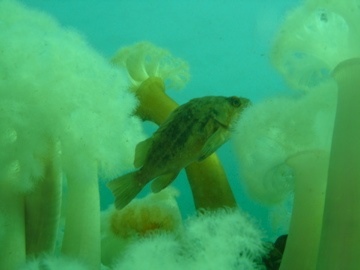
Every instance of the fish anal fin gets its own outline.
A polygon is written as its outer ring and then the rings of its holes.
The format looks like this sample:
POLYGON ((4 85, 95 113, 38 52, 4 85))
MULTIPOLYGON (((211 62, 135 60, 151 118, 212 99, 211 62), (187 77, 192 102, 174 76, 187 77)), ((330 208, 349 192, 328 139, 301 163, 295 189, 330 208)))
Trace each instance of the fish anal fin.
POLYGON ((136 171, 124 175, 113 180, 108 183, 107 182, 107 187, 110 189, 113 194, 115 198, 114 204, 115 204, 116 209, 120 210, 120 209, 124 208, 127 204, 131 202, 131 200, 135 198, 138 193, 140 192, 144 185, 141 184, 136 177, 137 173, 137 171, 136 171))
POLYGON ((135 150, 135 155, 134 164, 135 168, 139 168, 139 167, 143 166, 144 163, 148 155, 149 150, 152 144, 152 137, 151 137, 137 144, 135 150))
POLYGON ((173 172, 166 174, 162 175, 157 178, 152 182, 151 187, 152 192, 156 193, 167 187, 171 182, 173 182, 179 173, 179 171, 175 171, 177 172, 173 172))
POLYGON ((198 161, 202 161, 208 157, 213 153, 223 144, 229 139, 230 133, 229 131, 221 127, 219 127, 209 138, 204 145, 201 151, 199 156, 198 161))

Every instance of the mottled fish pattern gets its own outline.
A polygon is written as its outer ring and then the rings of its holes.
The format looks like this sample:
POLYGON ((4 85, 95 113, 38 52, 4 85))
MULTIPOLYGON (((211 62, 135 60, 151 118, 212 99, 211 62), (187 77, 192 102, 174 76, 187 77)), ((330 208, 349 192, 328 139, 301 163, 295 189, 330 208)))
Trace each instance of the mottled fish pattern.
POLYGON ((202 161, 214 152, 224 143, 228 140, 234 125, 242 112, 250 103, 249 99, 237 97, 207 96, 193 99, 179 107, 170 114, 168 118, 149 139, 139 143, 136 147, 134 165, 138 170, 124 175, 111 181, 107 185, 114 195, 116 208, 120 209, 126 206, 141 190, 147 183, 154 179, 151 187, 153 192, 158 192, 170 184, 176 177, 183 168, 193 162, 202 161))

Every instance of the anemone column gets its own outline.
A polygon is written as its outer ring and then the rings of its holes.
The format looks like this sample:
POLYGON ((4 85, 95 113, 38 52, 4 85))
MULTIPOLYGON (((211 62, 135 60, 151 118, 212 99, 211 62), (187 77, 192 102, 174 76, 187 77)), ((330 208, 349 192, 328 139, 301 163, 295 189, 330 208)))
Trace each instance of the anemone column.
POLYGON ((24 263, 26 259, 25 231, 24 208, 24 196, 15 186, 12 181, 7 179, 4 181, 0 182, 0 196, 1 200, 0 209, 0 222, 1 226, 0 237, 1 241, 0 246, 0 269, 16 269, 24 263))
POLYGON ((322 229, 317 269, 358 269, 360 262, 360 116, 360 58, 355 58, 340 63, 334 70, 333 75, 338 85, 338 100, 332 144, 329 169, 322 229))
MULTIPOLYGON (((202 209, 217 209, 223 207, 236 207, 237 205, 233 194, 227 179, 225 172, 217 155, 214 153, 201 162, 195 162, 189 165, 185 168, 189 183, 192 190, 195 206, 197 210, 202 209)), ((164 122, 171 112, 178 107, 177 103, 165 94, 165 86, 161 78, 151 77, 144 81, 136 92, 137 97, 139 98, 140 104, 137 113, 143 120, 150 120, 159 125, 164 122)))

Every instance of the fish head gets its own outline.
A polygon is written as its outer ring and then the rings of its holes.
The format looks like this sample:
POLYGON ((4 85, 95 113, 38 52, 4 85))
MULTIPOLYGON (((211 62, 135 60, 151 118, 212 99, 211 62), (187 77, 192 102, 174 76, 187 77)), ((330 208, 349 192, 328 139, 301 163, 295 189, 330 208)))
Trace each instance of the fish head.
POLYGON ((217 119, 225 128, 230 129, 236 123, 239 118, 242 111, 246 108, 251 105, 250 99, 234 96, 230 96, 232 97, 224 97, 224 99, 216 105, 218 114, 217 119))
POLYGON ((228 107, 229 105, 230 110, 234 110, 236 112, 240 112, 250 105, 251 105, 251 103, 249 99, 235 96, 230 96, 232 97, 227 97, 226 100, 228 103, 228 107))

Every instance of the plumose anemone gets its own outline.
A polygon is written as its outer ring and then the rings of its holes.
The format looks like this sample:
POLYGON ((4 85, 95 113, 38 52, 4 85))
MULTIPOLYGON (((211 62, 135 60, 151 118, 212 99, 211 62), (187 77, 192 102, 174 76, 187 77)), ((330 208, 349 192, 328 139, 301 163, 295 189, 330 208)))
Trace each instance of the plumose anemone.
POLYGON ((275 39, 271 55, 272 63, 292 88, 299 91, 296 98, 271 99, 253 107, 244 118, 248 128, 238 139, 243 144, 252 146, 256 150, 248 154, 244 148, 238 150, 248 188, 253 195, 260 201, 273 203, 281 201, 290 191, 295 194, 288 239, 280 269, 355 269, 359 267, 360 233, 359 197, 360 193, 359 178, 360 146, 359 142, 360 132, 359 114, 360 42, 360 8, 358 0, 331 1, 319 0, 308 0, 288 14, 275 39))
MULTIPOLYGON (((118 67, 127 69, 128 75, 132 82, 130 89, 135 93, 140 103, 135 113, 144 120, 149 120, 159 125, 164 122, 172 111, 178 107, 178 104, 165 93, 167 83, 169 88, 180 89, 185 85, 189 78, 188 65, 182 60, 174 57, 167 51, 157 47, 147 42, 142 42, 131 46, 120 49, 112 59, 112 63, 118 67)), ((192 191, 196 209, 216 209, 220 207, 236 207, 236 202, 228 182, 225 172, 217 155, 214 153, 203 161, 193 163, 185 168, 186 172, 192 191)))
POLYGON ((264 252, 260 233, 246 215, 236 208, 235 200, 218 157, 214 154, 202 163, 189 166, 187 171, 197 209, 210 209, 182 223, 173 192, 167 197, 160 193, 141 204, 137 201, 123 213, 111 213, 111 219, 104 218, 100 228, 99 179, 109 180, 133 168, 134 150, 136 143, 144 139, 140 120, 134 113, 144 119, 160 124, 177 105, 164 92, 165 88, 182 88, 189 77, 187 64, 164 50, 145 42, 126 49, 124 58, 115 57, 111 64, 91 48, 77 32, 60 27, 56 21, 47 15, 27 8, 14 1, 2 0, 0 4, 0 166, 0 269, 99 269, 106 264, 113 269, 135 269, 158 265, 173 269, 208 269, 213 265, 219 268, 234 269, 241 267, 248 269, 258 269, 258 259, 264 252), (104 227, 114 229, 117 238, 108 239, 104 227), (110 253, 120 246, 120 254, 110 253), (218 253, 220 247, 224 252, 218 253))
POLYGON ((108 179, 132 167, 128 157, 134 156, 132 150, 138 140, 143 138, 140 121, 131 114, 136 104, 135 96, 127 91, 128 81, 122 72, 112 66, 96 52, 74 31, 64 30, 50 17, 40 12, 28 9, 13 1, 0 1, 0 120, 0 160, 1 164, 0 175, 0 218, 1 222, 0 269, 16 269, 30 257, 35 258, 44 253, 53 254, 59 229, 59 223, 62 207, 65 224, 63 237, 60 241, 61 254, 80 260, 91 269, 97 269, 100 265, 100 205, 98 185, 99 177, 108 179))

